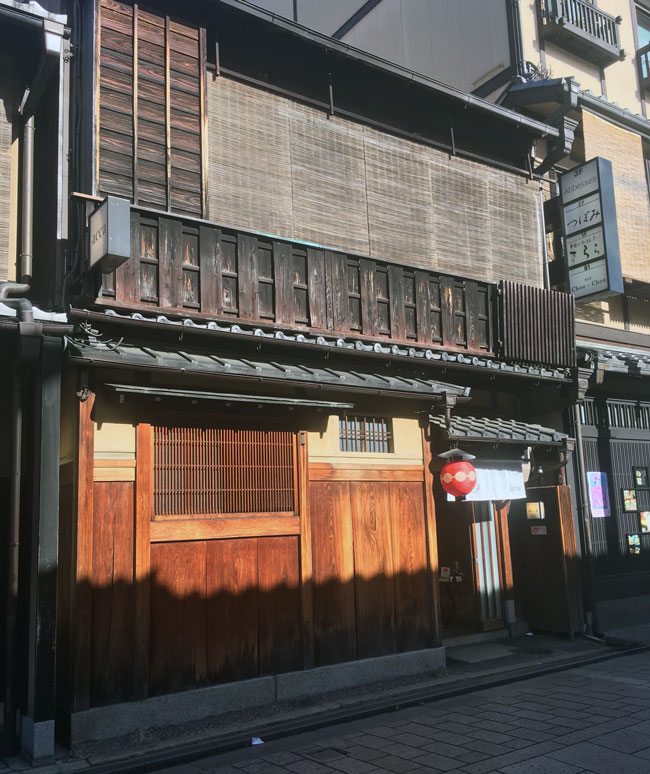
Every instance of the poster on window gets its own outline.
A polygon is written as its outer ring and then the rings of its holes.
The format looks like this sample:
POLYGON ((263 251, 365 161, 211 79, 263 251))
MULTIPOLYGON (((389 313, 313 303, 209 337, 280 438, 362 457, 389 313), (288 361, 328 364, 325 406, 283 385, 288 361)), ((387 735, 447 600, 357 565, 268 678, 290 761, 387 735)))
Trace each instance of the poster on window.
POLYGON ((595 471, 593 472, 587 472, 587 479, 590 507, 592 518, 598 518, 609 517, 611 514, 608 487, 607 475, 605 472, 595 471))

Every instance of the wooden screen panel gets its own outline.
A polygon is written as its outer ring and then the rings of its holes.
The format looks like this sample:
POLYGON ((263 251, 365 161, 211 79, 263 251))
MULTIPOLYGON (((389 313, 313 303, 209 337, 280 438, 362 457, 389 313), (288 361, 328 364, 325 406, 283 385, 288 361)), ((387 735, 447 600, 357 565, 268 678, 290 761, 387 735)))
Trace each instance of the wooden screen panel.
POLYGON ((295 480, 295 434, 287 431, 241 430, 217 428, 185 428, 156 426, 154 430, 154 514, 159 517, 185 517, 243 513, 295 513, 296 503, 295 480))
POLYGON ((396 652, 395 628, 394 565, 393 561, 390 489, 390 484, 355 482, 350 484, 350 494, 353 531, 357 627, 358 659, 389 654, 396 652))
MULTIPOLYGON (((90 697, 91 707, 132 698, 134 659, 134 573, 133 562, 134 486, 132 482, 99 482, 94 484, 93 500, 94 504, 92 539, 92 615, 90 697)), ((89 621, 78 621, 78 625, 91 625, 89 621)))
POLYGON ((204 134, 204 71, 205 49, 202 33, 197 26, 177 22, 157 13, 111 0, 100 0, 99 80, 98 187, 100 192, 121 195, 141 205, 175 211, 194 216, 204 216, 203 156, 204 134))
POLYGON ((356 659, 356 637, 354 575, 354 557, 352 551, 352 525, 350 507, 350 485, 346 482, 312 482, 309 486, 309 509, 312 539, 312 566, 314 617, 314 636, 315 664, 319 666, 356 659))
POLYGON ((207 610, 207 671, 210 682, 222 682, 257 677, 258 670, 258 539, 215 540, 207 542, 206 570, 207 610))
POLYGON ((100 191, 130 198, 133 196, 133 166, 134 144, 133 103, 133 56, 134 48, 133 25, 133 7, 113 0, 101 0, 101 13, 99 101, 99 187, 100 191))
POLYGON ((430 609, 430 587, 427 575, 427 555, 423 487, 418 483, 391 483, 390 488, 390 504, 395 591, 395 633, 398 652, 431 647, 432 643, 430 609))
POLYGON ((151 544, 150 632, 150 695, 177 690, 204 682, 206 675, 206 541, 184 543, 151 544))

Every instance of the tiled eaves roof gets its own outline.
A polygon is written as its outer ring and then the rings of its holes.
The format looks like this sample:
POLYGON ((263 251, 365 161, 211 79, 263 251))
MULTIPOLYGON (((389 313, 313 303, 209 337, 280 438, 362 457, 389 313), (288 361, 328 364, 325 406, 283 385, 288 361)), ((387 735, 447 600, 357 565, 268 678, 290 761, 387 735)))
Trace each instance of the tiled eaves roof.
POLYGON ((446 437, 451 440, 484 441, 497 441, 501 443, 518 443, 522 445, 534 445, 565 446, 570 437, 566 434, 537 424, 530 424, 511 419, 465 416, 453 414, 451 418, 451 429, 447 428, 444 415, 430 415, 430 423, 443 432, 446 437))
POLYGON ((408 396, 418 398, 433 398, 448 393, 460 398, 468 398, 469 388, 392 369, 382 371, 350 370, 334 367, 308 365, 253 356, 249 358, 190 352, 179 349, 160 349, 123 343, 77 338, 69 338, 68 343, 69 358, 74 361, 90 362, 95 365, 122 366, 129 369, 143 369, 148 371, 157 368, 176 373, 188 373, 221 377, 237 377, 251 381, 257 385, 261 382, 289 384, 327 390, 334 389, 385 395, 408 396))
POLYGON ((650 350, 637 349, 633 348, 614 346, 604 343, 592 341, 582 341, 578 340, 577 347, 580 353, 588 356, 589 362, 598 369, 602 368, 604 372, 618 373, 633 376, 650 376, 650 350))
POLYGON ((77 309, 71 311, 71 317, 94 323, 123 321, 124 323, 158 328, 162 331, 172 326, 185 328, 197 333, 203 333, 250 341, 256 338, 316 349, 372 355, 402 360, 406 363, 437 364, 475 372, 484 371, 489 373, 559 382, 572 381, 571 369, 561 368, 548 369, 541 366, 510 364, 498 359, 482 355, 471 355, 452 350, 431 349, 416 345, 406 346, 366 340, 354 337, 337 337, 333 335, 314 335, 278 330, 268 331, 256 325, 247 325, 239 322, 231 324, 213 321, 199 323, 189 318, 175 320, 163 315, 144 315, 140 313, 125 314, 109 309, 101 312, 77 309))

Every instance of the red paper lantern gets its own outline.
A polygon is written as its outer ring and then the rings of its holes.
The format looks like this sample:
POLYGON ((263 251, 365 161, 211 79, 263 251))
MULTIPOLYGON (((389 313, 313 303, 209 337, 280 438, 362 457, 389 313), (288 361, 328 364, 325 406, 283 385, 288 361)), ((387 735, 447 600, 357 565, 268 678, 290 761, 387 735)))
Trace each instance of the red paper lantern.
POLYGON ((465 460, 455 460, 447 463, 443 466, 440 472, 441 483, 444 490, 449 494, 456 497, 461 497, 470 493, 474 488, 476 484, 476 471, 473 465, 465 460))

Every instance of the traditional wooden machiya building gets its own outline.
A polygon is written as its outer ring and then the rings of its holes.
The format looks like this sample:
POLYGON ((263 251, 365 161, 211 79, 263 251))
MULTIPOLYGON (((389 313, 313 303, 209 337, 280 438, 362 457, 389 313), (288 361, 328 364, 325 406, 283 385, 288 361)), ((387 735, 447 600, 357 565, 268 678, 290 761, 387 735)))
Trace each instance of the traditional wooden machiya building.
POLYGON ((128 733, 135 727, 201 717, 391 676, 440 670, 444 665, 444 637, 521 625, 573 634, 582 628, 572 511, 563 472, 572 442, 556 428, 562 407, 574 401, 576 383, 572 298, 544 288, 538 182, 530 178, 529 153, 538 138, 557 139, 557 130, 395 67, 235 1, 144 6, 100 0, 82 4, 72 43, 79 46, 72 102, 80 112, 73 143, 72 244, 67 344, 62 384, 55 700, 59 736, 74 741, 128 733), (439 485, 440 454, 458 445, 477 456, 481 500, 451 503, 439 485), (110 247, 99 250, 105 227, 110 247))

